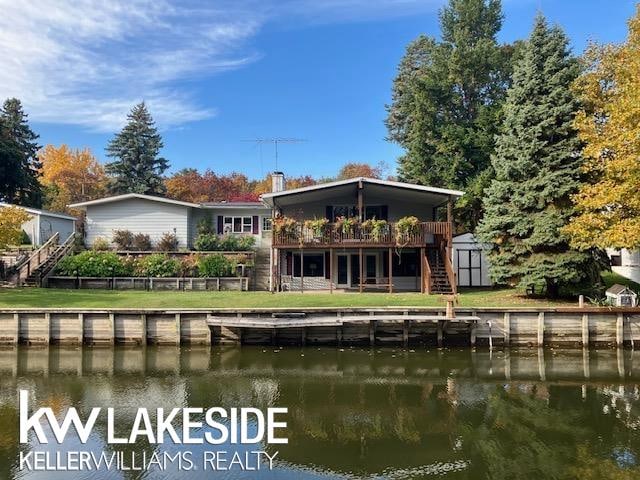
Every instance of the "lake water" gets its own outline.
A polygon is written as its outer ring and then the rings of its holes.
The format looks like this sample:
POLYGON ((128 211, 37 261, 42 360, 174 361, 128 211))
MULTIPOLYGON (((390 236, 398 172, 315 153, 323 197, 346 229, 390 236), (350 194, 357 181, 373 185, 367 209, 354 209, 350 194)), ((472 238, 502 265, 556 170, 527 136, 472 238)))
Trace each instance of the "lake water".
MULTIPOLYGON (((39 479, 73 478, 100 479, 240 478, 285 479, 389 478, 396 479, 436 478, 455 479, 640 479, 640 352, 608 350, 512 350, 508 352, 464 349, 370 350, 366 349, 264 348, 47 348, 25 348, 0 350, 0 478, 39 479), (99 419, 85 446, 76 438, 69 438, 62 444, 39 444, 33 434, 25 446, 18 443, 18 390, 28 389, 32 406, 48 406, 61 418, 68 407, 76 406, 84 419, 93 407, 115 407, 118 429, 128 432, 137 408, 212 407, 287 407, 287 445, 155 445, 142 440, 133 445, 107 445, 105 423, 99 419), (20 470, 19 453, 85 450, 97 453, 121 451, 124 458, 190 450, 195 459, 211 449, 238 454, 253 461, 250 452, 262 450, 275 457, 272 471, 262 462, 260 470, 207 470, 196 460, 194 469, 181 472, 173 462, 161 469, 54 472, 20 470)), ((256 468, 256 463, 247 462, 244 467, 256 468)))

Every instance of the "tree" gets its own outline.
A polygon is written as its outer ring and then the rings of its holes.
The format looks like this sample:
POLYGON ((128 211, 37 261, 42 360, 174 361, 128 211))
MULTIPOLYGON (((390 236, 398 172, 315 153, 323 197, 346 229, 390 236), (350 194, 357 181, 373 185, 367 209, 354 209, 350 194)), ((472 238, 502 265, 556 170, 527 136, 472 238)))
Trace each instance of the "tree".
POLYGON ((20 101, 14 97, 5 101, 0 112, 0 198, 4 201, 21 205, 35 207, 41 206, 42 199, 40 185, 38 181, 38 171, 40 167, 37 154, 40 147, 37 142, 38 136, 31 129, 28 123, 28 115, 24 112, 20 101))
POLYGON ((587 280, 595 283, 599 277, 599 269, 591 252, 580 252, 569 248, 568 237, 561 231, 574 213, 570 199, 580 185, 581 145, 573 124, 579 105, 569 87, 579 74, 579 63, 569 54, 567 37, 559 27, 549 27, 542 16, 538 16, 532 33, 514 70, 513 85, 509 90, 505 106, 505 120, 497 140, 496 152, 491 161, 496 175, 486 192, 485 215, 477 231, 479 241, 493 245, 489 255, 492 279, 498 283, 516 283, 524 287, 544 285, 549 296, 557 297, 561 285, 572 285, 587 280))
POLYGON ((104 196, 107 188, 107 178, 103 167, 93 155, 89 149, 71 149, 64 144, 59 147, 48 145, 38 154, 42 165, 41 170, 41 182, 45 191, 45 199, 44 206, 50 210, 62 212, 67 211, 67 204, 94 199, 104 196))
POLYGON ((364 163, 347 163, 339 170, 336 180, 344 180, 358 177, 381 178, 385 168, 384 164, 380 163, 378 165, 374 166, 364 163))
POLYGON ((169 167, 168 161, 164 158, 158 156, 163 146, 162 139, 144 102, 134 106, 128 116, 128 123, 110 142, 106 150, 108 156, 117 160, 106 164, 106 172, 112 176, 110 191, 116 194, 126 193, 159 194, 165 194, 165 188, 162 175, 169 167))
POLYGON ((401 180, 422 184, 469 190, 456 214, 458 222, 466 229, 473 230, 481 216, 481 192, 492 177, 490 157, 494 149, 494 138, 501 120, 501 110, 509 82, 513 47, 498 45, 496 37, 501 27, 503 18, 500 0, 451 0, 440 12, 442 41, 422 35, 408 45, 406 53, 400 64, 393 86, 391 105, 387 106, 388 115, 386 122, 390 139, 403 147, 406 153, 399 159, 399 176, 401 180))
POLYGON ((583 249, 593 247, 640 248, 640 162, 640 124, 638 120, 640 113, 640 5, 636 15, 629 23, 629 35, 625 43, 619 46, 602 46, 592 45, 585 56, 588 68, 575 84, 575 89, 583 103, 583 107, 576 117, 575 125, 585 145, 583 152, 585 159, 584 170, 588 179, 574 198, 578 214, 564 231, 571 236, 573 246, 583 249))
POLYGON ((13 206, 0 208, 0 249, 6 248, 9 245, 14 245, 19 244, 22 236, 22 225, 32 217, 22 208, 13 206))

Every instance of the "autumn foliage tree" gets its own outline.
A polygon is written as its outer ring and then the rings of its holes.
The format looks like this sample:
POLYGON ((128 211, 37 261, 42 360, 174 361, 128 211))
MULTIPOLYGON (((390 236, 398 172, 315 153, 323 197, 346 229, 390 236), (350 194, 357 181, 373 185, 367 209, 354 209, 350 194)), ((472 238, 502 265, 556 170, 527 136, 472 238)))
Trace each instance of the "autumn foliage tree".
POLYGON ((108 181, 103 167, 93 155, 89 149, 72 149, 63 144, 59 147, 48 145, 40 151, 39 156, 42 165, 40 172, 45 194, 44 206, 50 210, 63 212, 67 210, 67 204, 98 198, 106 194, 108 181))
POLYGON ((591 46, 586 55, 588 70, 575 82, 575 88, 584 106, 577 116, 575 123, 584 146, 583 155, 586 160, 584 170, 590 181, 584 184, 574 199, 578 213, 565 230, 571 237, 573 246, 583 249, 593 247, 640 248, 640 121, 640 7, 629 23, 629 34, 625 43, 618 46, 591 46))
POLYGON ((15 245, 20 242, 22 234, 22 225, 32 217, 22 208, 11 206, 13 207, 8 207, 0 208, 0 248, 5 248, 9 245, 15 245))
POLYGON ((366 163, 346 163, 340 170, 337 176, 337 180, 344 180, 359 177, 365 177, 379 179, 382 177, 384 169, 384 164, 380 163, 374 166, 366 163))

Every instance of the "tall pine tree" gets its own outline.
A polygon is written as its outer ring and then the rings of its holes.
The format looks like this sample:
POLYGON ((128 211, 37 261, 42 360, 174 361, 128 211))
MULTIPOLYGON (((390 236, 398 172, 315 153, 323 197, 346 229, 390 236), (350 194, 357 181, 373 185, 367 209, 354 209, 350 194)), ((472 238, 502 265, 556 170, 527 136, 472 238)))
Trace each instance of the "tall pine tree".
POLYGON ((0 197, 3 201, 20 205, 34 207, 40 207, 42 203, 42 193, 38 178, 41 165, 38 159, 38 151, 40 147, 37 142, 38 136, 31 129, 28 123, 28 116, 24 111, 20 101, 14 97, 5 101, 0 112, 0 197))
POLYGON ((490 158, 494 148, 494 140, 501 117, 501 110, 509 83, 513 46, 499 46, 496 38, 503 21, 500 0, 451 0, 440 12, 442 40, 421 36, 410 44, 401 62, 393 87, 391 105, 387 106, 388 114, 386 122, 390 139, 404 148, 406 153, 399 159, 399 177, 408 182, 468 190, 459 204, 461 209, 456 213, 456 219, 466 230, 473 230, 481 216, 481 193, 492 177, 490 158))
POLYGON ((514 69, 513 84, 509 90, 505 107, 505 118, 492 160, 496 176, 485 193, 485 215, 477 231, 479 240, 493 246, 489 255, 492 279, 499 283, 516 283, 523 287, 546 286, 547 296, 556 297, 561 286, 567 286, 585 281, 596 282, 599 277, 599 268, 591 252, 581 252, 570 249, 567 236, 560 232, 574 213, 570 197, 579 189, 582 160, 580 153, 581 145, 573 124, 579 105, 570 88, 579 73, 578 61, 569 54, 567 37, 559 27, 549 27, 542 16, 538 16, 532 33, 514 69))
POLYGON ((107 156, 117 159, 105 166, 106 172, 112 176, 110 191, 115 194, 134 193, 163 195, 166 191, 162 175, 169 167, 168 161, 158 155, 163 145, 162 139, 144 102, 134 106, 128 116, 128 123, 114 138, 106 148, 107 156))

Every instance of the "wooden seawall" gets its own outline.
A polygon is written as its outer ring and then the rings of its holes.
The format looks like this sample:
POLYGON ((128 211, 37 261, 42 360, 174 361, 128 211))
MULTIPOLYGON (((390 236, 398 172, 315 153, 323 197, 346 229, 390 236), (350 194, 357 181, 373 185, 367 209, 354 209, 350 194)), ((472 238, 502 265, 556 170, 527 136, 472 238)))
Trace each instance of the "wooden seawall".
POLYGON ((541 346, 551 344, 579 346, 598 345, 624 346, 640 341, 640 309, 606 308, 530 308, 508 309, 493 308, 457 309, 454 317, 446 318, 444 308, 394 307, 390 308, 339 308, 271 309, 55 309, 0 309, 0 344, 75 344, 98 345, 128 344, 137 345, 221 344, 340 345, 404 346, 426 344, 440 345, 473 345, 477 344, 541 346))

